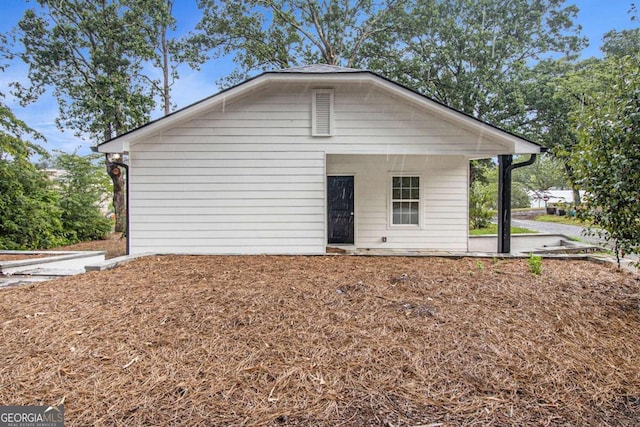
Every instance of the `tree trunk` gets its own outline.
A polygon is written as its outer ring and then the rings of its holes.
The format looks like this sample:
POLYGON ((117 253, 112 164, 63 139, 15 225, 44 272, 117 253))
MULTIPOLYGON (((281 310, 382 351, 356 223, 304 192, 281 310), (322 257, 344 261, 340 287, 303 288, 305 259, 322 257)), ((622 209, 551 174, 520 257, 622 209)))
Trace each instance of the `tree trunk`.
POLYGON ((168 45, 166 36, 167 30, 166 26, 162 28, 161 42, 162 46, 163 64, 162 68, 163 72, 163 92, 164 110, 164 114, 166 115, 170 114, 170 102, 169 61, 169 56, 168 45))
POLYGON ((574 188, 573 189, 573 194, 574 206, 577 207, 581 205, 581 197, 578 189, 574 188))
POLYGON ((564 161, 565 170, 569 179, 573 193, 573 206, 577 208, 581 203, 581 197, 578 189, 575 184, 575 179, 574 174, 572 169, 566 161, 564 161))
POLYGON ((111 179, 113 184, 113 203, 116 222, 114 231, 122 233, 126 232, 127 208, 125 198, 125 182, 122 168, 112 164, 107 157, 106 162, 107 172, 111 179))

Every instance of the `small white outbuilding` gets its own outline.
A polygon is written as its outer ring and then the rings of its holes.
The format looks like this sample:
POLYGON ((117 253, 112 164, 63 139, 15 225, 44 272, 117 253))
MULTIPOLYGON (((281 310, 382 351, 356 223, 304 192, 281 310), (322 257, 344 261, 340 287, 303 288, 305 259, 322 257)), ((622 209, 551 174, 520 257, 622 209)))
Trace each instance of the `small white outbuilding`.
POLYGON ((324 254, 328 245, 344 245, 359 249, 403 249, 468 251, 468 185, 470 160, 508 154, 540 153, 541 146, 466 115, 371 72, 325 65, 310 66, 267 72, 98 146, 101 153, 127 153, 129 157, 130 213, 130 253, 225 254, 324 254))

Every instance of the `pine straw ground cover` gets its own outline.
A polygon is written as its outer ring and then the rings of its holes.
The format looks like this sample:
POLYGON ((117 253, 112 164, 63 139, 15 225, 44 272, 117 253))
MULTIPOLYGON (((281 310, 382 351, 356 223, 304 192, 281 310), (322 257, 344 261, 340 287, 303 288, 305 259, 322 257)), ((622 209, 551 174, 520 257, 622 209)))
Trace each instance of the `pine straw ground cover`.
POLYGON ((126 238, 120 233, 112 233, 103 240, 87 241, 74 244, 51 249, 51 250, 62 251, 105 251, 105 257, 107 259, 121 256, 126 254, 126 238))
POLYGON ((542 277, 530 274, 526 260, 503 261, 460 259, 332 256, 316 257, 146 257, 116 269, 0 291, 0 405, 64 404, 67 425, 301 426, 640 425, 640 311, 637 277, 592 263, 544 260, 542 277))

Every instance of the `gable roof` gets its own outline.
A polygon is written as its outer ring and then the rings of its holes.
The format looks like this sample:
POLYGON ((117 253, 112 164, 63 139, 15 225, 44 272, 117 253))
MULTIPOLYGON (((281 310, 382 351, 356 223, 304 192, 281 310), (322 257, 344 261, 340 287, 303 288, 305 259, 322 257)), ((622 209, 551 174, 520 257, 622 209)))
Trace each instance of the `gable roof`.
POLYGON ((191 116, 207 109, 258 88, 272 81, 285 81, 336 82, 360 80, 366 80, 379 86, 383 86, 410 102, 419 104, 443 117, 471 128, 482 134, 489 133, 501 140, 508 140, 514 143, 516 154, 545 152, 546 148, 535 142, 464 113, 436 100, 378 74, 370 71, 324 64, 313 64, 303 66, 265 72, 162 117, 98 145, 96 151, 107 153, 128 151, 130 143, 167 129, 191 116))

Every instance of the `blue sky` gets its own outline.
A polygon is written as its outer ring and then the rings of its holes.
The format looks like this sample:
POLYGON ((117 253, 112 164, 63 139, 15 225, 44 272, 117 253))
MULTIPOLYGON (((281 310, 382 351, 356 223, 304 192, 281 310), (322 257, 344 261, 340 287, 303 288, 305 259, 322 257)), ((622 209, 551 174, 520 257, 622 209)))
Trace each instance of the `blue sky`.
MULTIPOLYGON (((628 11, 634 0, 576 0, 565 3, 577 5, 580 10, 577 21, 582 27, 582 33, 589 39, 590 45, 582 53, 583 58, 601 55, 599 48, 603 34, 613 29, 620 30, 633 27, 628 11)), ((48 151, 59 150, 70 152, 76 150, 81 154, 87 154, 93 142, 77 137, 71 131, 62 132, 55 126, 55 119, 58 113, 56 101, 49 94, 44 96, 36 103, 24 108, 19 106, 9 95, 5 101, 18 117, 47 137, 47 142, 44 146, 48 151)), ((173 101, 179 109, 217 91, 216 81, 231 71, 229 61, 206 64, 201 71, 194 71, 185 66, 181 70, 181 77, 174 86, 173 101)), ((2 18, 0 22, 0 31, 7 32, 14 28, 26 8, 38 6, 35 1, 13 0, 0 0, 0 11, 2 18)), ((178 22, 178 32, 186 31, 194 27, 199 17, 195 0, 176 0, 174 9, 178 22)), ((24 80, 28 69, 22 63, 15 61, 0 77, 0 92, 7 94, 9 82, 24 80)), ((160 116, 159 111, 154 117, 160 116)))

